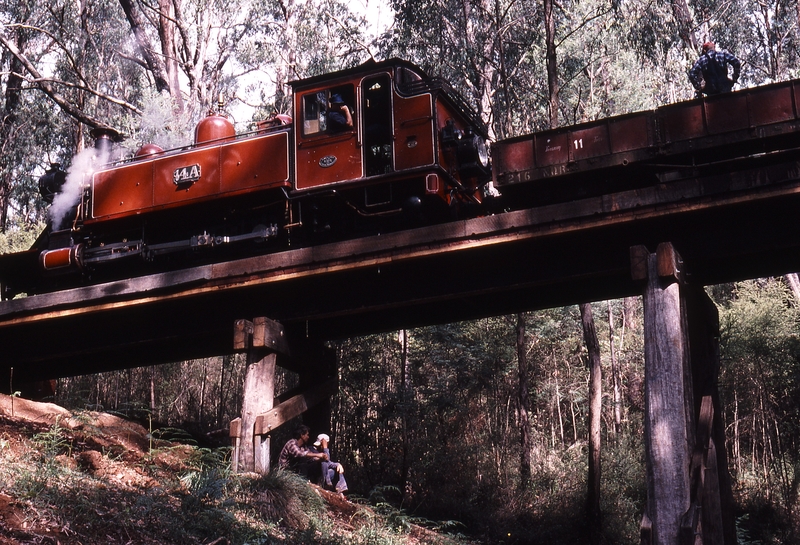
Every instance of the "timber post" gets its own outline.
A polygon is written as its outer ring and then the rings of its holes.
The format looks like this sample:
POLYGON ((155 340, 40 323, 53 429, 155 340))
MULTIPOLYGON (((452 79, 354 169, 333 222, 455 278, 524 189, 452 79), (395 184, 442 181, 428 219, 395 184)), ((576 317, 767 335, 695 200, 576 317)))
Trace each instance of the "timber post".
POLYGON ((317 398, 315 403, 304 413, 304 423, 310 427, 313 434, 325 433, 335 436, 335 432, 332 428, 332 416, 331 397, 338 387, 336 352, 321 342, 306 342, 299 345, 304 349, 302 362, 303 366, 298 370, 299 386, 301 390, 310 392, 323 391, 328 394, 317 398))
POLYGON ((288 345, 282 324, 260 317, 250 322, 246 320, 236 320, 234 327, 234 350, 247 350, 247 363, 245 376, 241 420, 237 424, 232 423, 231 432, 238 431, 238 437, 232 437, 234 442, 235 470, 252 471, 262 474, 268 473, 270 460, 270 436, 255 433, 256 420, 259 415, 272 409, 275 389, 275 367, 278 353, 288 355, 288 345))
POLYGON ((693 481, 701 480, 704 485, 699 488, 693 485, 693 506, 699 506, 704 545, 733 545, 737 543, 732 483, 728 465, 725 431, 718 386, 718 376, 720 364, 719 341, 719 317, 717 307, 702 287, 689 285, 686 290, 687 313, 690 318, 689 330, 695 406, 694 411, 697 427, 694 459, 699 454, 704 454, 703 463, 699 469, 702 473, 696 476, 693 481))
POLYGON ((337 389, 335 352, 319 342, 295 334, 290 342, 288 333, 280 323, 261 317, 253 320, 237 320, 234 325, 234 350, 247 353, 247 365, 245 377, 241 417, 231 421, 229 434, 233 445, 232 470, 268 474, 270 465, 270 434, 278 427, 303 414, 305 423, 316 432, 330 432, 331 414, 330 399, 337 389), (288 362, 299 377, 299 387, 275 396, 275 372, 279 356, 284 367, 288 362))
POLYGON ((736 545, 735 522, 732 516, 733 497, 728 473, 724 431, 716 382, 719 368, 719 325, 716 307, 701 287, 688 284, 683 261, 670 243, 661 243, 653 255, 643 245, 630 248, 632 279, 646 281, 643 294, 645 351, 645 444, 647 468, 647 506, 641 523, 641 543, 649 545, 694 545, 698 543, 721 545, 736 545))
POLYGON ((643 299, 645 352, 645 445, 647 472, 647 500, 646 517, 651 527, 650 542, 654 545, 679 545, 681 519, 690 508, 690 457, 689 440, 691 436, 687 426, 690 416, 686 414, 687 396, 691 396, 691 389, 686 390, 689 351, 685 330, 685 312, 681 303, 680 284, 681 277, 680 260, 671 247, 661 244, 654 255, 640 247, 632 248, 632 270, 634 279, 646 280, 643 299))

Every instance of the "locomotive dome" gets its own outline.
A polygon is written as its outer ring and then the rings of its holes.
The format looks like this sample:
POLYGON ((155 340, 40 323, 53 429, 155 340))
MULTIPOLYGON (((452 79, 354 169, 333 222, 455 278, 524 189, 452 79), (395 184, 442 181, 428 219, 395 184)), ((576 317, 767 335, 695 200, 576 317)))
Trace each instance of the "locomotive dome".
POLYGON ((164 152, 163 148, 155 144, 151 143, 144 143, 135 154, 136 158, 146 157, 160 154, 164 152))
POLYGON ((233 123, 226 117, 212 111, 203 119, 198 124, 195 131, 195 143, 198 144, 223 139, 235 137, 235 129, 233 123))

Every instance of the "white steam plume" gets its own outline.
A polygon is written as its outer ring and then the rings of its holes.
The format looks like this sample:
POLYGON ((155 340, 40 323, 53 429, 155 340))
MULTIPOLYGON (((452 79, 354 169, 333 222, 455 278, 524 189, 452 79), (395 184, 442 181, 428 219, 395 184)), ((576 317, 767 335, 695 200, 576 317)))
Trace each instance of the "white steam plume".
POLYGON ((79 202, 82 194, 84 182, 88 182, 96 166, 105 164, 107 160, 107 154, 95 148, 87 148, 76 155, 67 171, 66 181, 58 194, 54 197, 53 202, 49 209, 49 214, 54 231, 62 228, 62 223, 79 202))

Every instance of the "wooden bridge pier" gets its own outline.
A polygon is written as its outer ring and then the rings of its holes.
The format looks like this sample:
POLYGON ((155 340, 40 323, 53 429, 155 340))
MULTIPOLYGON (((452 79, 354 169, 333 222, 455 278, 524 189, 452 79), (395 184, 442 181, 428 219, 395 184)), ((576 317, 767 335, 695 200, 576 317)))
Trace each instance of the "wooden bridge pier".
POLYGON ((641 525, 641 542, 648 545, 734 545, 736 541, 733 501, 717 385, 719 365, 719 322, 716 308, 701 286, 691 285, 683 261, 670 243, 662 243, 653 255, 643 246, 631 247, 632 278, 645 282, 643 294, 645 351, 645 444, 647 464, 647 505, 641 525))
POLYGON ((258 317, 251 321, 237 320, 234 325, 234 351, 247 353, 247 362, 243 392, 242 416, 231 422, 230 435, 234 446, 233 471, 251 471, 262 474, 268 473, 270 466, 270 434, 276 428, 300 414, 304 414, 304 423, 314 430, 330 431, 330 396, 336 391, 336 356, 321 343, 296 336, 291 342, 283 325, 264 317, 258 317), (278 364, 299 373, 299 387, 275 397, 275 371, 278 364))

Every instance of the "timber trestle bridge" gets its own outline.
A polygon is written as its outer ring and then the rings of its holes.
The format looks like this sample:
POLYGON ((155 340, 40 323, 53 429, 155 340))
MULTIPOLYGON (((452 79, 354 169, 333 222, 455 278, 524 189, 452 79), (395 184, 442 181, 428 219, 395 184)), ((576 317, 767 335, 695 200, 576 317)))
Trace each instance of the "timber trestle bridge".
MULTIPOLYGON (((746 100, 747 126, 715 134, 708 114, 718 102, 689 101, 703 119, 696 120, 681 110, 685 122, 698 122, 701 135, 679 149, 685 155, 705 145, 706 165, 679 164, 662 155, 651 159, 647 169, 658 174, 602 192, 592 185, 621 167, 605 156, 570 172, 569 185, 579 189, 577 199, 539 204, 478 218, 377 235, 65 290, 0 303, 0 377, 31 381, 239 352, 249 353, 243 416, 230 429, 241 450, 235 461, 244 469, 264 471, 269 467, 269 431, 303 411, 312 422, 326 422, 336 363, 324 348, 324 341, 363 334, 629 296, 644 297, 648 470, 648 512, 642 520, 642 537, 648 543, 736 543, 731 508, 732 498, 716 384, 719 363, 717 311, 702 287, 713 284, 800 271, 800 119, 795 82, 780 86, 779 101, 761 104, 746 90, 719 100, 746 100), (300 373, 301 390, 276 399, 272 377, 276 363, 300 373), (710 158, 717 153, 726 159, 716 166, 710 158)), ((520 176, 541 176, 523 138, 512 141, 512 149, 501 159, 519 165, 520 176)))

